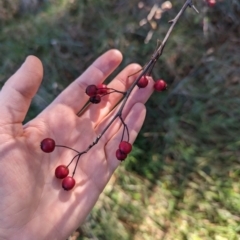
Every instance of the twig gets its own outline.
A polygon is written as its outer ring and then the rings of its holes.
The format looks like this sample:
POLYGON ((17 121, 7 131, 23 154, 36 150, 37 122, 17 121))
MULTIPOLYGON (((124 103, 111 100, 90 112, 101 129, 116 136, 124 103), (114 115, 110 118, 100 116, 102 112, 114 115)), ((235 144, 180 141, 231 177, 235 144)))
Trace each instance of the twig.
POLYGON ((192 0, 187 0, 179 12, 174 19, 170 21, 171 25, 164 39, 161 44, 155 51, 150 60, 144 67, 139 75, 130 87, 126 92, 121 105, 118 111, 108 124, 103 130, 102 132, 96 139, 88 148, 85 152, 86 152, 91 149, 94 145, 96 145, 101 138, 108 129, 112 124, 118 117, 121 119, 122 112, 125 105, 132 91, 137 84, 138 82, 141 78, 142 77, 146 75, 150 75, 153 69, 155 64, 159 58, 162 54, 166 44, 172 31, 182 15, 188 7, 192 8, 193 9, 198 13, 198 11, 194 5, 193 6, 192 0))

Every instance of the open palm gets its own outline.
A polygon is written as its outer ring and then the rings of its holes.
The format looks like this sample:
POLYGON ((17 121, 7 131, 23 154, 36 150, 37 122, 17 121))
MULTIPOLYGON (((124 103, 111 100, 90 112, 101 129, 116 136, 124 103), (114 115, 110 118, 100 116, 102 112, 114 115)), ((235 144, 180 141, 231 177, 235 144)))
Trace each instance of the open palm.
MULTIPOLYGON (((84 220, 91 210, 114 171, 120 162, 116 159, 115 154, 122 135, 122 127, 118 118, 105 133, 98 143, 87 153, 81 156, 75 175, 76 185, 72 191, 64 191, 61 187, 61 181, 54 177, 55 168, 59 165, 63 164, 67 165, 76 153, 68 149, 62 148, 57 148, 51 153, 45 153, 40 150, 40 141, 47 137, 53 138, 58 145, 65 145, 83 152, 97 137, 116 111, 114 107, 123 95, 114 93, 103 98, 100 104, 92 105, 79 117, 75 114, 86 104, 88 97, 85 92, 87 85, 100 83, 121 63, 122 55, 116 50, 110 50, 97 59, 83 74, 59 95, 47 108, 34 119, 25 125, 22 124, 28 110, 31 100, 36 93, 42 80, 43 71, 41 62, 35 57, 30 56, 21 67, 6 83, 0 93, 0 201, 0 239, 47 239, 66 239, 84 220)), ((151 94, 152 81, 146 89, 134 89, 123 111, 123 118, 129 129, 130 137, 130 143, 134 141, 141 127, 145 117, 145 109, 144 104, 151 94)), ((141 68, 136 64, 132 64, 126 67, 108 86, 123 91, 127 89, 132 82, 134 77, 127 77, 141 68)), ((70 167, 70 174, 74 168, 74 162, 70 167)))

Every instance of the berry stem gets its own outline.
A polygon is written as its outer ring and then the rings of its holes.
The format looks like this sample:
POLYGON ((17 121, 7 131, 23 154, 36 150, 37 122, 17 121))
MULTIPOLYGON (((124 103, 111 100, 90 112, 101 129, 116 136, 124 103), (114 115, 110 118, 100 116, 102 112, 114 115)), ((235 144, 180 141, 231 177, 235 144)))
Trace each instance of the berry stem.
POLYGON ((55 147, 61 147, 69 149, 74 151, 78 153, 79 154, 81 153, 75 149, 72 148, 64 145, 55 145, 55 147))
MULTIPOLYGON (((74 170, 72 174, 72 178, 73 177, 76 171, 77 166, 80 158, 82 154, 78 154, 78 157, 75 165, 74 170)), ((75 158, 77 155, 74 157, 75 158)))
POLYGON ((105 96, 112 93, 119 93, 124 95, 127 93, 125 92, 114 89, 110 88, 108 88, 108 90, 112 90, 111 91, 104 94, 101 96, 105 96))
POLYGON ((72 159, 67 166, 68 168, 70 166, 76 157, 78 157, 78 160, 82 154, 83 153, 78 153, 80 154, 75 155, 72 159))
POLYGON ((127 126, 122 117, 123 116, 119 116, 120 119, 124 127, 122 135, 121 142, 123 141, 124 137, 125 130, 126 128, 127 136, 127 141, 128 143, 130 138, 129 135, 129 131, 127 126))

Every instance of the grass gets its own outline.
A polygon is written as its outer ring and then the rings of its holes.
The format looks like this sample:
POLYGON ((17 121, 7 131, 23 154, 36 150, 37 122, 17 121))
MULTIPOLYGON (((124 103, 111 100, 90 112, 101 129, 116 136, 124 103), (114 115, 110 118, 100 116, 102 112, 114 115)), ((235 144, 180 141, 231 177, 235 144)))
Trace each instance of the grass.
MULTIPOLYGON (((240 34, 239 20, 240 6, 237 0, 231 2, 222 0, 213 8, 208 8, 199 1, 197 6, 201 12, 198 16, 192 11, 188 10, 181 21, 177 25, 154 71, 154 78, 164 78, 169 84, 168 92, 161 94, 155 92, 147 104, 147 118, 130 156, 119 168, 116 172, 84 225, 79 228, 82 240, 92 239, 149 240, 155 239, 228 240, 240 239, 240 131, 240 110, 239 106, 240 86, 239 40, 240 34)), ((110 48, 118 48, 123 52, 124 60, 118 71, 131 62, 145 64, 156 47, 157 40, 163 38, 169 26, 167 22, 176 15, 183 1, 172 1, 174 8, 164 13, 161 18, 140 26, 139 22, 148 15, 153 5, 150 1, 144 1, 144 8, 139 8, 139 1, 112 1, 94 0, 90 1, 50 0, 43 4, 34 12, 24 13, 14 8, 14 2, 8 10, 8 16, 0 14, 1 33, 0 38, 0 81, 1 85, 19 66, 27 55, 34 54, 43 61, 45 72, 43 84, 34 100, 26 121, 34 117, 44 108, 99 55, 110 48), (150 30, 154 33, 149 43, 143 43, 150 30)))

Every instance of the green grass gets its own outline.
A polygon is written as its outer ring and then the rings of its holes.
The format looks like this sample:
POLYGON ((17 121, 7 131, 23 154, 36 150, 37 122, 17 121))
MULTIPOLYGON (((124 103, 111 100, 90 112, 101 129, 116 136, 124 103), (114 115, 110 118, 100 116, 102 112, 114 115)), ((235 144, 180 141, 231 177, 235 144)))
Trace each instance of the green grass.
MULTIPOLYGON (((236 1, 224 1, 218 2, 217 7, 209 9, 199 1, 197 6, 201 13, 197 15, 189 9, 173 31, 165 50, 154 71, 154 78, 164 78, 169 84, 168 92, 160 94, 155 92, 147 104, 147 118, 139 136, 129 157, 116 172, 84 225, 80 227, 81 239, 121 240, 176 239, 180 240, 191 239, 240 240, 240 110, 240 72, 239 49, 240 29, 239 25, 240 4, 236 1), (203 22, 207 29, 203 32, 203 22)), ((146 63, 156 47, 158 39, 162 40, 169 26, 168 20, 172 19, 180 8, 183 1, 172 1, 174 8, 164 13, 161 19, 155 21, 156 27, 152 39, 145 45, 144 40, 151 29, 150 23, 140 27, 139 22, 147 16, 153 4, 145 0, 145 8, 138 9, 138 1, 117 1, 95 0, 89 1, 51 0, 44 4, 35 12, 22 13, 11 8, 13 13, 5 17, 0 15, 1 32, 0 37, 0 85, 19 67, 27 55, 34 54, 43 61, 45 73, 42 86, 33 102, 26 121, 34 117, 43 109, 99 55, 110 48, 118 48, 123 52, 124 60, 117 72, 130 62, 146 63)))

